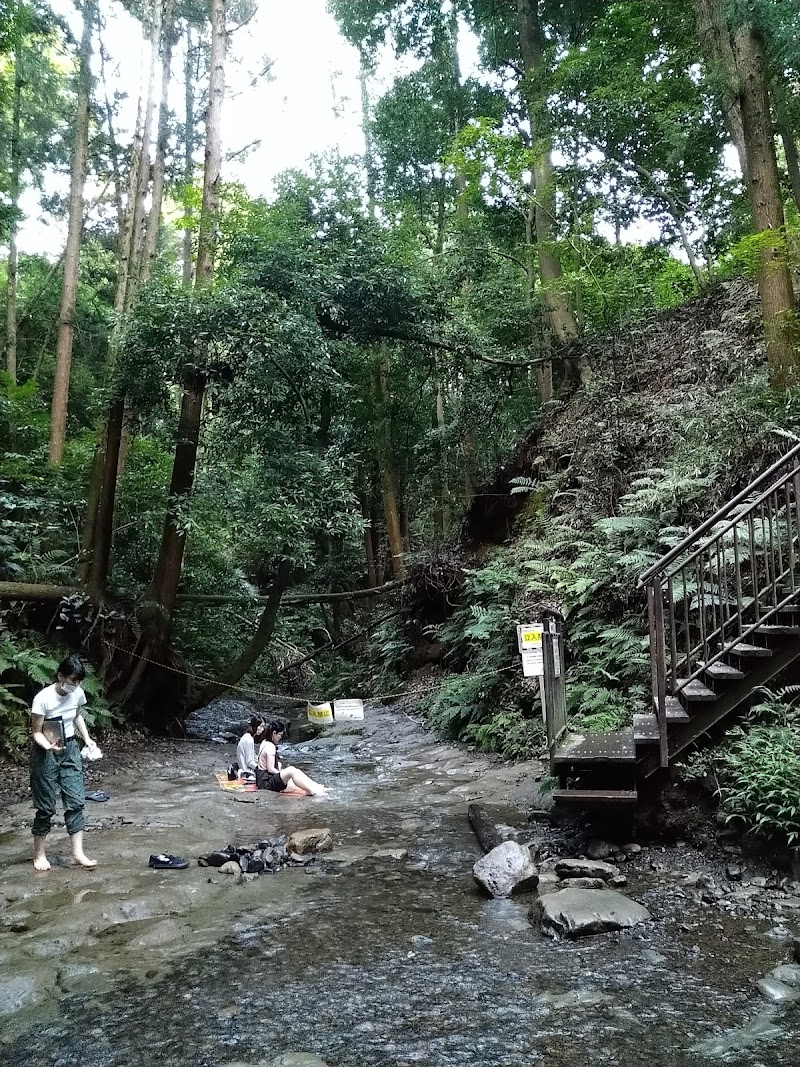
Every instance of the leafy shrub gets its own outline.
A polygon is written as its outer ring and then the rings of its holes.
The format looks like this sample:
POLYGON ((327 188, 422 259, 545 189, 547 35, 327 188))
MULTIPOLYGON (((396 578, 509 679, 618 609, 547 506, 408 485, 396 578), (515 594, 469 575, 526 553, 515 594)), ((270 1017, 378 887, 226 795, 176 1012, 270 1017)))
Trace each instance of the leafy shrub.
POLYGON ((682 776, 688 780, 706 778, 713 780, 722 811, 730 821, 738 822, 750 832, 759 836, 784 838, 790 845, 800 841, 800 711, 795 702, 800 694, 800 687, 794 686, 777 691, 763 690, 765 699, 750 710, 747 723, 730 729, 722 744, 710 751, 693 754, 682 767, 682 776))
POLYGON ((530 759, 541 753, 546 744, 546 733, 541 717, 525 718, 518 709, 508 708, 495 713, 487 722, 481 724, 471 723, 463 733, 463 739, 474 741, 479 749, 486 751, 499 751, 512 758, 523 759, 530 759))

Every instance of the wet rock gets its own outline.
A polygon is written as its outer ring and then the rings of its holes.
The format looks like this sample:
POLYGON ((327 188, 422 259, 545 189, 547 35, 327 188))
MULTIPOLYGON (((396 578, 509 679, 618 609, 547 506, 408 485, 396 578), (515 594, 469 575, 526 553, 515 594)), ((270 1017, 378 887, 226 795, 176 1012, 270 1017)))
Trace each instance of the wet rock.
POLYGON ((788 986, 800 988, 800 966, 796 964, 783 964, 773 969, 767 976, 788 986))
POLYGON ((24 1008, 29 1008, 39 1003, 45 997, 45 990, 41 989, 40 984, 34 977, 25 975, 3 977, 0 981, 0 1016, 12 1015, 24 1008))
POLYGON ((788 1003, 800 1000, 800 989, 795 989, 787 985, 768 976, 759 980, 756 984, 764 997, 773 1003, 788 1003))
POLYGON ((539 873, 538 891, 540 895, 546 892, 551 892, 561 887, 561 881, 554 871, 544 871, 539 873))
POLYGON ((566 889, 558 892, 549 893, 535 901, 530 910, 530 919, 545 928, 549 928, 572 938, 629 928, 650 920, 650 914, 644 906, 613 890, 566 889))
POLYGON ((382 849, 373 853, 373 858, 379 859, 384 858, 399 861, 407 859, 409 854, 407 849, 382 849))
POLYGON ((608 886, 615 889, 624 888, 628 883, 628 879, 623 875, 617 875, 608 880, 608 886))
POLYGON ((314 862, 314 855, 310 854, 302 855, 294 852, 290 852, 287 857, 289 862, 295 865, 306 866, 314 862))
POLYGON ((593 860, 605 860, 616 851, 616 847, 600 839, 595 839, 590 842, 586 850, 586 856, 593 860))
POLYGON ((331 832, 329 828, 311 828, 306 830, 298 831, 292 834, 287 843, 287 851, 297 853, 301 855, 314 852, 326 852, 332 850, 333 845, 331 832))
MULTIPOLYGON (((561 880, 556 885, 557 889, 573 888, 594 889, 602 889, 606 885, 602 878, 579 877, 561 880)), ((627 881, 623 877, 623 883, 627 881)))
POLYGON ((789 897, 783 898, 776 902, 776 907, 786 908, 791 910, 800 909, 800 897, 794 896, 796 897, 789 897))
POLYGON ((242 873, 242 868, 239 862, 235 860, 229 860, 216 869, 221 873, 234 875, 238 875, 242 873))
POLYGON ((473 874, 476 880, 493 898, 504 898, 516 893, 529 892, 535 890, 539 879, 538 872, 533 862, 529 848, 512 841, 505 841, 494 848, 473 865, 473 874))
POLYGON ((743 875, 743 871, 742 867, 736 864, 729 864, 726 868, 726 875, 730 881, 741 881, 743 875))
POLYGON ((562 878, 577 878, 581 877, 600 878, 606 880, 620 874, 619 869, 612 864, 586 859, 564 859, 558 861, 555 866, 556 873, 562 878))
POLYGON ((632 842, 627 844, 622 847, 622 852, 628 856, 637 855, 641 853, 642 849, 640 845, 632 842))
POLYGON ((762 889, 766 888, 767 884, 767 879, 763 877, 756 877, 751 879, 749 884, 757 888, 762 889))

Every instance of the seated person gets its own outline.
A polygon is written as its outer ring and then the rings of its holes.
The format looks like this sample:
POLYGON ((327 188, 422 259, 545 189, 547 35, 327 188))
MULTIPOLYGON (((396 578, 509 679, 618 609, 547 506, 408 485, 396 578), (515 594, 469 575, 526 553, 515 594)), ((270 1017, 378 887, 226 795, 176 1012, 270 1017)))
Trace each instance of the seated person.
POLYGON ((258 759, 256 747, 263 737, 265 728, 264 718, 256 715, 251 718, 249 726, 237 745, 237 762, 232 767, 228 777, 244 776, 252 778, 256 771, 258 759))
POLYGON ((256 783, 259 789, 267 789, 278 792, 285 790, 290 785, 311 795, 323 795, 327 792, 324 787, 314 781, 302 771, 293 766, 283 767, 278 755, 278 745, 285 735, 285 727, 281 722, 273 721, 266 727, 265 738, 259 752, 256 773, 256 783))

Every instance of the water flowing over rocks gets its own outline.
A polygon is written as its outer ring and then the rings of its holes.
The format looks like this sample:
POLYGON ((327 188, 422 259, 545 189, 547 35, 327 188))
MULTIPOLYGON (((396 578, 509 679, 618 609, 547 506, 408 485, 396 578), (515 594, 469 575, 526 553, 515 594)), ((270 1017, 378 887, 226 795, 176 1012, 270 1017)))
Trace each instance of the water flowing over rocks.
POLYGON ((642 905, 613 890, 581 889, 566 889, 541 896, 531 907, 531 920, 569 938, 577 938, 589 935, 625 929, 651 921, 650 912, 642 905))
POLYGON ((800 894, 800 888, 751 856, 735 860, 745 873, 738 883, 726 877, 732 854, 645 840, 633 850, 606 836, 631 896, 653 920, 589 937, 545 937, 526 897, 487 898, 471 873, 482 852, 464 810, 473 803, 483 807, 486 830, 538 852, 539 903, 582 892, 596 904, 609 889, 558 888, 557 864, 585 855, 592 838, 584 825, 545 814, 538 786, 541 764, 513 764, 439 742, 399 711, 368 707, 365 723, 335 727, 319 740, 286 744, 286 761, 298 764, 331 788, 329 797, 286 799, 267 793, 232 794, 219 789, 213 775, 233 758, 232 745, 142 740, 126 748, 127 764, 112 757, 87 771, 92 787, 109 791, 109 803, 88 810, 87 846, 101 864, 90 872, 58 864, 70 851, 62 827, 51 835, 52 872, 35 876, 30 865, 30 806, 11 803, 0 836, 0 1011, 0 1067, 32 1063, 70 1067, 129 1067, 155 1060, 173 1067, 272 1067, 291 1054, 283 1067, 528 1067, 586 1067, 587 1062, 656 1067, 797 1067, 800 1021, 798 1002, 768 1002, 756 984, 764 976, 793 990, 789 978, 800 914, 780 903, 800 894), (152 851, 198 857, 230 841, 240 874, 229 876, 213 866, 163 872, 146 868, 152 851), (328 827, 334 852, 287 853, 288 835, 328 827), (281 870, 278 877, 248 872, 251 859, 281 870), (752 887, 757 893, 734 902, 733 894, 752 887))

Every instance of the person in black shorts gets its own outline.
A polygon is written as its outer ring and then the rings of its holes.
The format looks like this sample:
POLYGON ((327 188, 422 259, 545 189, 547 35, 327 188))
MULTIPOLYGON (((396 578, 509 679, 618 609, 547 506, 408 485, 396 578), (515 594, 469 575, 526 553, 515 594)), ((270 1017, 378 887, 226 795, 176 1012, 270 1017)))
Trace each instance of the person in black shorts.
POLYGON ((293 766, 283 767, 278 754, 278 745, 284 737, 285 726, 280 721, 273 721, 268 724, 259 753, 256 771, 256 782, 258 789, 266 789, 279 792, 291 786, 312 795, 322 795, 326 793, 326 788, 315 782, 302 771, 293 766))

